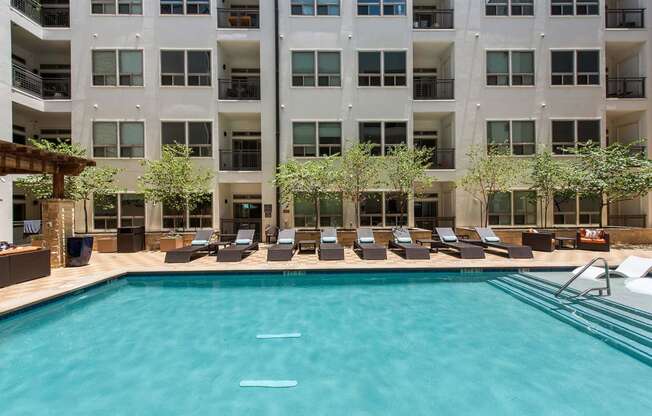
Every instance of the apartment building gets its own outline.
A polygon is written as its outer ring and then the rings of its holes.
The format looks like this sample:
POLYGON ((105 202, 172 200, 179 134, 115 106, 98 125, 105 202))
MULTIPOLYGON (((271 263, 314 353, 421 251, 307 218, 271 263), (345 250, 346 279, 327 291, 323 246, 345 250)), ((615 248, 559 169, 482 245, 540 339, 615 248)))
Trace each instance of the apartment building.
MULTIPOLYGON (((403 223, 424 227, 478 224, 479 205, 454 184, 469 168, 466 155, 472 146, 502 145, 524 159, 545 147, 565 158, 562 149, 588 140, 625 143, 645 139, 635 150, 647 153, 652 126, 648 75, 652 67, 650 19, 645 0, 82 0, 71 3, 67 0, 0 0, 0 24, 0 48, 0 137, 20 142, 29 137, 60 138, 81 144, 98 163, 121 167, 119 180, 124 192, 116 196, 113 209, 91 209, 89 228, 95 232, 111 231, 120 226, 145 225, 150 232, 176 228, 214 227, 228 232, 240 227, 335 225, 347 226, 355 222, 352 204, 337 198, 322 202, 318 219, 311 205, 297 199, 291 207, 278 207, 272 179, 277 163, 293 158, 303 160, 341 152, 356 141, 372 141, 379 156, 398 143, 431 148, 433 185, 418 200, 410 201, 407 215, 402 217, 392 189, 374 189, 362 208, 362 224, 386 227, 403 223), (144 202, 136 184, 143 159, 158 159, 162 144, 181 142, 191 147, 197 165, 215 171, 211 197, 193 212, 176 212, 144 202)), ((494 196, 489 221, 496 226, 532 226, 543 222, 524 184, 508 193, 494 196)), ((8 183, 0 184, 2 236, 23 219, 38 219, 38 206, 8 183)), ((547 223, 571 226, 595 224, 599 220, 595 198, 558 199, 547 223)), ((606 219, 612 225, 652 226, 650 197, 611 206, 606 219)))

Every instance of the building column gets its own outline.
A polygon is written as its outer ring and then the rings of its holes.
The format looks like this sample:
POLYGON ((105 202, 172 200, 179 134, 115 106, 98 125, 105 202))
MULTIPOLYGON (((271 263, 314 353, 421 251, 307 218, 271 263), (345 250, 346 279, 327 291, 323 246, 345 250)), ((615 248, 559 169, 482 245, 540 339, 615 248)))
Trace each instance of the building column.
POLYGON ((61 199, 43 200, 41 204, 42 214, 42 233, 45 247, 50 249, 51 253, 51 267, 64 267, 66 262, 67 238, 74 236, 74 202, 69 200, 61 199))
MULTIPOLYGON (((0 42, 0 113, 2 116, 0 126, 0 140, 8 141, 12 141, 12 111, 11 88, 12 76, 11 53, 11 25, 9 17, 10 13, 10 1, 0 1, 0 38, 3 42, 0 42)), ((12 178, 9 176, 0 177, 0 241, 4 241, 13 242, 13 199, 12 178)))

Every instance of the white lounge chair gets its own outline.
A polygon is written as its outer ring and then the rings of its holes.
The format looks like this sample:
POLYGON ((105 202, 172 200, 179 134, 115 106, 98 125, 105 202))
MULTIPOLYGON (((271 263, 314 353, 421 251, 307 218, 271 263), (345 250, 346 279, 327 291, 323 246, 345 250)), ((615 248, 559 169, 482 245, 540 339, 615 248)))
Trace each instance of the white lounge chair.
MULTIPOLYGON (((610 276, 617 276, 627 278, 641 278, 646 276, 652 269, 652 259, 635 256, 631 256, 626 259, 614 270, 610 270, 610 276)), ((604 268, 594 266, 590 266, 578 277, 585 279, 596 280, 605 276, 604 268)), ((573 275, 577 274, 584 266, 576 268, 572 271, 573 275)))

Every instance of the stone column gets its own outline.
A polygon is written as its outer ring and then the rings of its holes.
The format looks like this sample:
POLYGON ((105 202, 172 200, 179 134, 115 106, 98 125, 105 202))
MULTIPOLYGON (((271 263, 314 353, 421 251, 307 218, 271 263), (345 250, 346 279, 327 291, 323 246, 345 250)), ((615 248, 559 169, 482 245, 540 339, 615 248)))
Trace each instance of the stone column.
POLYGON ((66 239, 73 236, 74 232, 74 202, 69 200, 61 199, 43 200, 41 204, 42 214, 42 232, 45 246, 51 250, 51 267, 64 267, 66 259, 66 239))

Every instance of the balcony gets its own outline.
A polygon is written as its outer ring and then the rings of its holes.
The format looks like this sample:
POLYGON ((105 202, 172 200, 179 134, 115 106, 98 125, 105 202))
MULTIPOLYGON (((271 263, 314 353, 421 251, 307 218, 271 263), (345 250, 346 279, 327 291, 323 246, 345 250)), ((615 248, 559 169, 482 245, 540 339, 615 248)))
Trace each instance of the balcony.
POLYGON ((260 77, 246 77, 248 78, 220 79, 218 80, 219 90, 219 100, 260 100, 260 77))
POLYGON ((11 6, 25 16, 36 23, 44 27, 69 27, 70 17, 69 4, 42 4, 34 0, 11 0, 11 6))
POLYGON ((261 150, 230 150, 222 149, 219 151, 220 159, 220 171, 261 171, 261 150))
POLYGON ((454 26, 454 9, 437 9, 426 6, 415 6, 413 13, 413 29, 428 29, 432 30, 441 29, 452 29, 454 26))
POLYGON ((607 77, 607 93, 606 91, 607 98, 645 98, 645 85, 646 77, 607 77))
POLYGON ((450 100, 454 99, 454 79, 442 79, 435 76, 414 76, 413 83, 413 100, 450 100))
POLYGON ((606 19, 606 28, 611 29, 640 29, 645 27, 645 9, 637 9, 633 8, 621 9, 611 9, 607 8, 605 13, 606 19))
POLYGON ((255 29, 259 28, 259 10, 251 8, 218 8, 218 28, 239 29, 255 29))
POLYGON ((27 70, 27 69, 18 65, 14 64, 12 68, 12 83, 13 87, 44 99, 59 99, 61 100, 70 99, 70 78, 44 78, 27 70))

